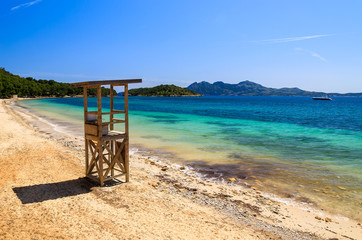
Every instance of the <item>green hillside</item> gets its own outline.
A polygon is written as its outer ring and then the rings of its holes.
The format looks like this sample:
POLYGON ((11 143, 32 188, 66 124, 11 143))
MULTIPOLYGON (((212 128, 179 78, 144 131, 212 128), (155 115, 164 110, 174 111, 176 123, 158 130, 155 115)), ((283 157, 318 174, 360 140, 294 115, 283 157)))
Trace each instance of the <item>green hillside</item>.
POLYGON ((133 89, 129 90, 129 95, 134 96, 201 96, 201 95, 194 91, 190 90, 186 88, 182 88, 174 85, 160 85, 155 87, 149 88, 141 88, 133 89))
MULTIPOLYGON (((70 87, 70 83, 63 83, 57 82, 53 80, 43 80, 41 79, 37 80, 31 77, 21 77, 17 75, 12 74, 4 69, 5 68, 0 68, 0 98, 8 98, 17 93, 18 97, 30 97, 47 96, 51 96, 62 97, 68 95, 68 96, 81 95, 83 94, 83 89, 70 87)), ((111 89, 102 88, 102 96, 109 95, 111 89)), ((88 94, 92 96, 96 95, 96 90, 96 88, 88 89, 88 94)), ((113 94, 116 94, 115 90, 113 94)))

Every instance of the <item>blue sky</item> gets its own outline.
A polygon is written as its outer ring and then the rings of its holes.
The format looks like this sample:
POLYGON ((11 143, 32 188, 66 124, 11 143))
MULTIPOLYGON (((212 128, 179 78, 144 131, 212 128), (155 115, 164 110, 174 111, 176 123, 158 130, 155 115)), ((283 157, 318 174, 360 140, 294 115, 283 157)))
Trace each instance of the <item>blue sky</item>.
POLYGON ((271 87, 299 87, 303 89, 332 92, 362 92, 362 1, 358 0, 333 1, 329 0, 272 1, 268 0, 207 1, 195 0, 153 1, 93 0, 62 1, 50 0, 0 0, 0 66, 5 67, 10 72, 24 76, 68 82, 108 79, 135 78, 144 78, 144 83, 133 87, 143 87, 169 83, 185 87, 196 81, 200 81, 237 83, 244 80, 249 80, 271 87))

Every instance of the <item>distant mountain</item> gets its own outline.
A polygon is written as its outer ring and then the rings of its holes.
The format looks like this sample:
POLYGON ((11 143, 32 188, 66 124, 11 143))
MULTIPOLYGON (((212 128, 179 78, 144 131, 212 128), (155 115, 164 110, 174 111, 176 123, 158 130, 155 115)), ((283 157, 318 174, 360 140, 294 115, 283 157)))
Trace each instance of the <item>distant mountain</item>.
POLYGON ((230 84, 219 81, 212 84, 204 81, 199 83, 196 82, 191 84, 187 88, 201 94, 206 95, 222 95, 245 96, 322 96, 327 95, 332 97, 337 96, 349 96, 362 97, 362 93, 350 93, 344 94, 307 91, 297 88, 269 88, 253 82, 249 81, 243 81, 236 84, 230 84))
POLYGON ((184 96, 202 96, 196 92, 193 91, 186 88, 182 88, 174 85, 160 85, 155 87, 149 88, 142 88, 132 89, 128 91, 129 95, 134 96, 169 96, 173 97, 184 96))

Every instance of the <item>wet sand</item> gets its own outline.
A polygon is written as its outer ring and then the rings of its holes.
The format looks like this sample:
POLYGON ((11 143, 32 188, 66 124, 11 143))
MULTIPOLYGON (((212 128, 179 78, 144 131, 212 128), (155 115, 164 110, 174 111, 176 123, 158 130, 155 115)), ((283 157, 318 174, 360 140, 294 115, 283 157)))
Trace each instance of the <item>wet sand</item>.
POLYGON ((57 238, 64 239, 74 238, 99 239, 328 239, 332 238, 345 239, 360 239, 362 229, 358 222, 340 216, 332 215, 324 211, 314 209, 306 204, 290 202, 283 202, 261 192, 257 186, 240 186, 240 179, 231 178, 224 182, 201 178, 194 169, 174 163, 165 159, 156 159, 146 152, 131 153, 131 179, 130 183, 114 182, 102 188, 84 178, 84 144, 81 138, 55 131, 45 123, 41 123, 33 116, 18 111, 1 100, 0 109, 0 176, 2 180, 0 184, 3 190, 0 194, 0 239, 53 239, 57 238))

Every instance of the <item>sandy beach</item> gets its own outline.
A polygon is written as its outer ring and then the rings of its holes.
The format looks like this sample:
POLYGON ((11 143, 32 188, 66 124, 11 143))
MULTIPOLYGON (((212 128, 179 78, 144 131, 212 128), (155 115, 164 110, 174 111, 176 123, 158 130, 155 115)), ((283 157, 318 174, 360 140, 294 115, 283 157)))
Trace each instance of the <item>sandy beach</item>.
POLYGON ((8 101, 0 100, 0 186, 2 190, 0 194, 0 239, 362 239, 362 225, 357 221, 312 208, 306 204, 279 200, 260 192, 257 186, 241 186, 238 179, 230 178, 228 182, 216 182, 198 177, 192 169, 164 160, 155 160, 150 156, 140 153, 132 153, 130 161, 131 167, 131 179, 129 183, 114 181, 102 188, 93 182, 84 178, 84 144, 80 138, 55 131, 44 123, 40 123, 36 117, 20 111, 8 101))

